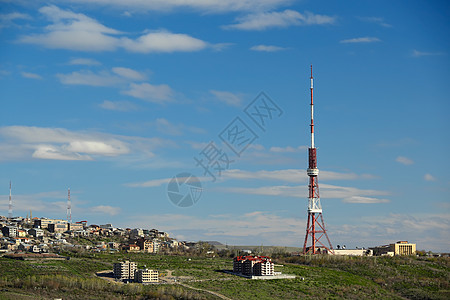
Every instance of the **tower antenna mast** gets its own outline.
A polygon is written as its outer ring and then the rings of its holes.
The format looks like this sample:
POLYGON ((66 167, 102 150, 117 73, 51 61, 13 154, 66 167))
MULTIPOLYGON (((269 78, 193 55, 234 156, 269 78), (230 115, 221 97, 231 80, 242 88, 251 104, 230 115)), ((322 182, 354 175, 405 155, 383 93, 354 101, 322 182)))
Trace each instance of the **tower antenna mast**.
POLYGON ((313 87, 313 79, 312 64, 311 66, 310 89, 310 101, 311 121, 310 125, 311 137, 311 146, 308 150, 309 166, 308 164, 307 174, 309 178, 308 216, 307 222, 306 233, 303 249, 303 254, 316 254, 328 252, 335 254, 334 253, 332 246, 327 234, 322 214, 322 208, 319 195, 318 176, 319 171, 317 167, 317 150, 314 143, 314 116, 313 87), (325 236, 325 237, 328 242, 328 247, 323 243, 321 242, 321 238, 325 236), (307 247, 309 237, 311 241, 311 245, 307 247))
POLYGON ((71 224, 72 223, 71 208, 71 203, 70 192, 70 188, 68 188, 68 192, 67 209, 67 220, 68 224, 71 224))
POLYGON ((12 213, 13 215, 12 206, 12 201, 11 186, 11 182, 10 180, 9 193, 10 191, 9 196, 9 203, 8 218, 11 219, 12 219, 12 213))

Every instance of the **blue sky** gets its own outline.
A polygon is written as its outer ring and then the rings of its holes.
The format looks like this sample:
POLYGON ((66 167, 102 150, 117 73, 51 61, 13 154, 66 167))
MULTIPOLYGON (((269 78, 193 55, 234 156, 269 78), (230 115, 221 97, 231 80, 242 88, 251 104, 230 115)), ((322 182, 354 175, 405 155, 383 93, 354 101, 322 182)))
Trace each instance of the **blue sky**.
POLYGON ((66 218, 67 187, 71 188, 73 220, 165 230, 181 240, 216 240, 230 244, 302 246, 307 214, 307 148, 309 144, 309 66, 313 64, 315 81, 315 118, 321 200, 329 236, 333 244, 366 247, 402 240, 416 241, 419 249, 449 251, 449 117, 449 5, 444 1, 338 1, 236 0, 140 1, 96 0, 37 1, 1 1, 0 12, 0 183, 0 215, 8 215, 9 180, 13 182, 14 215, 26 215, 31 208, 34 216, 66 218), (183 172, 192 173, 202 181, 203 193, 196 204, 186 208, 177 207, 167 197, 167 184, 172 177, 183 172), (220 138, 221 133, 232 128, 237 117, 257 136, 238 157, 220 138), (213 180, 196 162, 211 141, 232 162, 213 180), (281 109, 269 119, 262 130, 244 111, 262 91, 281 109))

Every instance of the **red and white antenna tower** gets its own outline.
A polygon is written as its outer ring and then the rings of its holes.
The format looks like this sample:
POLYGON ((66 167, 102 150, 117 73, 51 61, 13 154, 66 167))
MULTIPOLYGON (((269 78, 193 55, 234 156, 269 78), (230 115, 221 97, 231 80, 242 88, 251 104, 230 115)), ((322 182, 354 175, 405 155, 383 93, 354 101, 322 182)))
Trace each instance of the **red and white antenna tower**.
POLYGON ((9 191, 10 189, 9 198, 9 203, 8 218, 11 219, 12 219, 12 213, 13 215, 12 207, 12 203, 11 188, 11 182, 10 180, 10 184, 9 191))
POLYGON ((68 192, 67 209, 67 221, 70 225, 72 223, 71 208, 70 190, 70 189, 71 188, 68 188, 68 192))
POLYGON ((312 64, 311 67, 311 75, 310 79, 311 85, 310 89, 311 97, 311 101, 310 105, 311 109, 311 122, 310 126, 311 132, 311 146, 308 150, 309 162, 307 173, 309 177, 308 216, 305 239, 303 249, 303 254, 316 254, 328 252, 333 253, 333 248, 326 232, 322 214, 322 207, 320 202, 318 180, 318 175, 319 171, 317 167, 317 153, 314 142, 314 124, 313 115, 314 111, 313 96, 313 81, 312 64), (325 246, 325 244, 321 242, 321 238, 325 236, 326 240, 327 239, 329 247, 325 246), (311 240, 311 245, 307 247, 309 237, 311 240))

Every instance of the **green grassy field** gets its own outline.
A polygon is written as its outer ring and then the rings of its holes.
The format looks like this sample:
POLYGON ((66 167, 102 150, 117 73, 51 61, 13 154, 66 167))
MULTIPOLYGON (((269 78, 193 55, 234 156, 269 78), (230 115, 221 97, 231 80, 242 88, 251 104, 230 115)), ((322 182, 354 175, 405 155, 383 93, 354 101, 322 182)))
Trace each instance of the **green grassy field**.
POLYGON ((51 260, 23 261, 0 257, 0 299, 51 299, 55 298, 72 299, 220 299, 204 291, 197 291, 178 285, 159 284, 155 285, 119 284, 96 277, 95 272, 112 269, 112 263, 126 259, 137 261, 139 269, 145 267, 156 269, 163 273, 167 270, 173 270, 173 276, 180 276, 178 280, 193 287, 217 292, 231 299, 427 299, 450 299, 450 258, 381 257, 346 258, 340 257, 280 257, 274 261, 283 266, 276 266, 276 271, 296 275, 296 279, 258 280, 250 280, 221 272, 232 269, 232 260, 228 258, 210 258, 141 254, 119 254, 96 254, 82 255, 65 260, 51 260))

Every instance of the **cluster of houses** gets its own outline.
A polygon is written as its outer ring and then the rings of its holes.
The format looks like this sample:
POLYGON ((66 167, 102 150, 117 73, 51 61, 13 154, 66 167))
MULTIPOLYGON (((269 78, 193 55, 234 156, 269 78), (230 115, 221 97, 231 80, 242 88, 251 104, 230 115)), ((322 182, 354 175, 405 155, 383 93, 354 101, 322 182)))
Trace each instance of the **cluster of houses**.
POLYGON ((83 221, 72 223, 59 219, 23 217, 9 218, 0 215, 0 252, 22 252, 43 253, 52 252, 52 249, 63 248, 81 248, 86 250, 98 252, 103 251, 118 251, 137 252, 156 253, 163 249, 172 249, 180 247, 187 248, 186 244, 169 237, 167 233, 159 231, 155 228, 150 230, 137 228, 114 228, 112 224, 98 225, 88 225, 87 221, 83 221), (74 242, 76 237, 84 237, 94 241, 96 245, 82 245, 74 242), (119 242, 109 241, 111 242, 100 241, 108 237, 119 242), (96 237, 99 237, 98 242, 96 242, 96 237))

